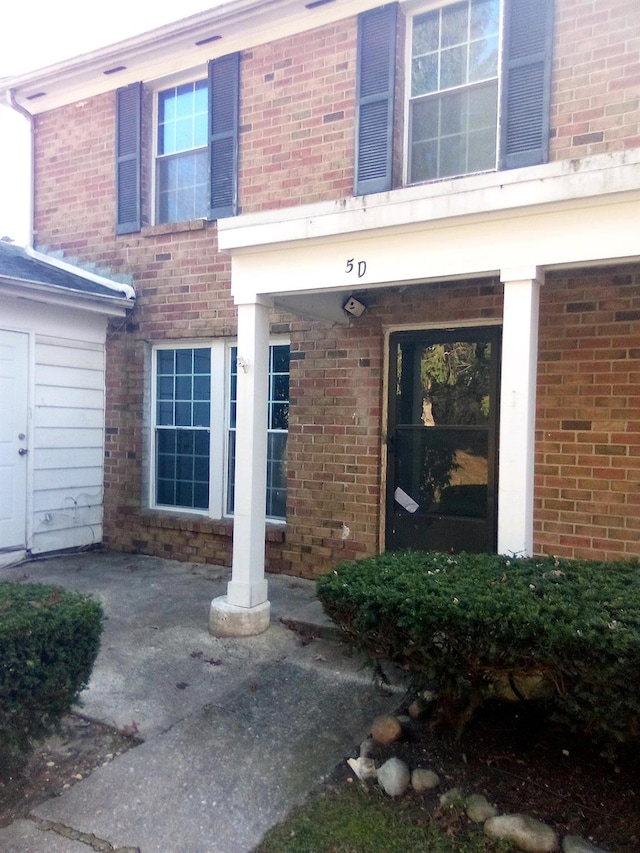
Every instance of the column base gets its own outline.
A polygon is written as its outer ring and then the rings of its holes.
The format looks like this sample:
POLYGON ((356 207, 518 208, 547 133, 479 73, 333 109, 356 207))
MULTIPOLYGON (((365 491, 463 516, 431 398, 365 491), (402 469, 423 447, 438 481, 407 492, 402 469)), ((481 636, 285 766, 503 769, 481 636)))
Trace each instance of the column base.
POLYGON ((256 606, 248 608, 230 604, 226 595, 214 598, 211 603, 209 621, 209 631, 213 636, 221 638, 228 637, 245 637, 258 635, 266 631, 270 624, 270 602, 266 601, 256 606))

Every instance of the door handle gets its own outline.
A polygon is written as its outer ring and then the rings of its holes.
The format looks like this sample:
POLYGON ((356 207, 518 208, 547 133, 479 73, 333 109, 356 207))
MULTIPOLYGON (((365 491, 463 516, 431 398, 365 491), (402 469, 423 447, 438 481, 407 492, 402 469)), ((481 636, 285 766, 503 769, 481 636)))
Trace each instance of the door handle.
POLYGON ((28 449, 26 448, 21 448, 18 450, 18 454, 22 456, 24 456, 28 453, 28 449))

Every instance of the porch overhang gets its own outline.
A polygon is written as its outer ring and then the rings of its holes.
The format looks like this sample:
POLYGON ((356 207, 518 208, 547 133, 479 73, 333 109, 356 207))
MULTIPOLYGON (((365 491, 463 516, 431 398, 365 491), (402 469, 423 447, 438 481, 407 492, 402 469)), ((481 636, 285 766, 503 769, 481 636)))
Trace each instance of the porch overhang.
POLYGON ((640 148, 627 151, 512 171, 471 176, 375 195, 219 220, 219 247, 232 255, 232 291, 235 299, 244 301, 256 295, 270 295, 283 304, 284 297, 313 297, 297 305, 321 304, 320 294, 456 279, 498 275, 501 270, 534 266, 545 270, 640 261, 640 244, 637 224, 640 220, 640 148))

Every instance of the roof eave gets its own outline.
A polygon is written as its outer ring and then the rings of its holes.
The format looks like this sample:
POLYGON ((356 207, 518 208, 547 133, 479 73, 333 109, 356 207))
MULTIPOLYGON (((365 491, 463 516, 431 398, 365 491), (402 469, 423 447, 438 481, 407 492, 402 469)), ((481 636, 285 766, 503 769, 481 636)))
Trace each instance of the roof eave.
POLYGON ((78 311, 104 315, 110 317, 126 317, 128 313, 135 305, 135 299, 122 296, 113 296, 89 293, 76 289, 13 278, 0 274, 0 295, 42 304, 72 309, 78 311))

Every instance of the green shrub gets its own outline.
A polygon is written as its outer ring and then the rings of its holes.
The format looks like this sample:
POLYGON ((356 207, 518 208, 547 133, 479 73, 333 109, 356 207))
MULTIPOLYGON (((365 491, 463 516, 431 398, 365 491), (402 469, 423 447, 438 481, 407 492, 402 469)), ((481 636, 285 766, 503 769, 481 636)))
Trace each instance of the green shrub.
POLYGON ((553 558, 510 558, 494 555, 399 552, 337 565, 332 573, 318 579, 317 594, 327 614, 340 626, 349 641, 375 658, 392 660, 406 667, 419 682, 437 681, 444 701, 455 706, 459 722, 465 722, 465 707, 476 707, 478 698, 506 691, 514 698, 522 698, 521 685, 546 686, 556 716, 605 741, 629 741, 640 736, 640 566, 636 563, 608 563, 560 560, 553 558))
POLYGON ((31 741, 42 737, 51 731, 69 709, 88 682, 99 648, 102 625, 102 610, 99 604, 77 593, 42 584, 0 582, 0 751, 5 757, 27 752, 31 741))

